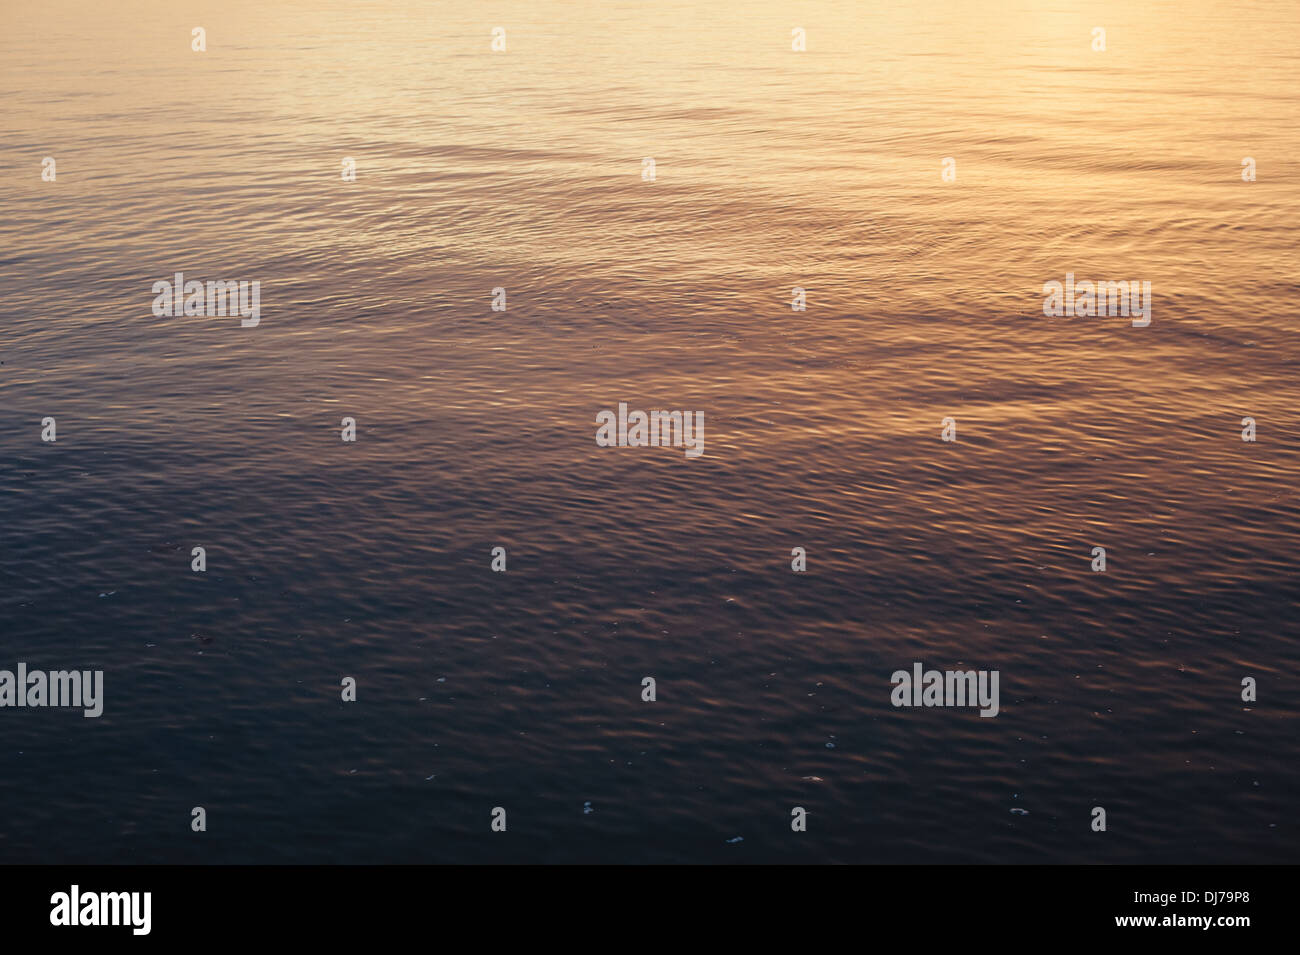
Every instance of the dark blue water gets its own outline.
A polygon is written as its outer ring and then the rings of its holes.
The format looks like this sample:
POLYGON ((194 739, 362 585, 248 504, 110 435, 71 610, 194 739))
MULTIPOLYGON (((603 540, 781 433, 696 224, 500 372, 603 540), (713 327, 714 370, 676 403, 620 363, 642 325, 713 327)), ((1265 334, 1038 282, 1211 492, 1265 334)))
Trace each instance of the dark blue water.
POLYGON ((852 4, 811 4, 807 54, 789 50, 791 11, 612 6, 600 15, 542 5, 458 6, 440 20, 394 3, 188 13, 145 2, 122 11, 6 9, 0 22, 7 112, 0 162, 0 669, 102 669, 105 713, 0 707, 0 857, 12 862, 1278 862, 1295 860, 1297 608, 1300 436, 1294 240, 1296 8, 1262 3, 1223 19, 1207 4, 1037 12, 885 8, 875 20, 852 4), (1041 285, 1066 275, 1153 283, 1154 321, 1043 317, 1041 285), (706 451, 597 447, 595 413, 618 406, 704 411, 706 451), (180 270, 193 278, 261 281, 261 322, 151 314, 152 284, 180 270), (891 673, 925 667, 1000 671, 1001 712, 891 706, 891 673), (1093 17, 1109 25, 1110 60, 1089 58, 1093 17), (189 27, 211 17, 206 54, 189 50, 189 27), (509 26, 508 53, 488 49, 497 19, 509 26), (1259 181, 1240 180, 1240 157, 1259 159, 1259 181), (957 156, 957 182, 939 179, 943 156, 957 156), (808 311, 790 310, 792 287, 808 288, 808 311), (357 182, 340 181, 344 156, 358 158, 357 182), (508 288, 508 311, 491 311, 492 288, 508 288), (1241 441, 1242 417, 1256 418, 1258 442, 1241 441), (1095 545, 1108 549, 1107 572, 1090 570, 1095 545), (793 547, 807 549, 807 573, 790 570, 793 547), (206 547, 207 572, 191 571, 192 547, 206 547), (792 808, 808 810, 808 831, 791 831, 792 808), (507 810, 507 832, 490 831, 493 807, 507 810))

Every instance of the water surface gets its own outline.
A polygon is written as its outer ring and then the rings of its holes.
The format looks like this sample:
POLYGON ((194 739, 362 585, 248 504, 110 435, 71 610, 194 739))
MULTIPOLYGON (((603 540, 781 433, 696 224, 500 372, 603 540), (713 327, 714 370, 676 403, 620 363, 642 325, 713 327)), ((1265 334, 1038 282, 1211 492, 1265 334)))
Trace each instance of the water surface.
POLYGON ((1297 209, 1300 7, 1288 2, 911 3, 149 3, 7 5, 0 13, 0 651, 0 665, 105 670, 105 713, 0 709, 0 855, 13 862, 819 861, 824 862, 1278 862, 1295 860, 1298 465, 1297 209), (890 707, 890 673, 912 665, 1000 670, 1002 713, 890 707), (594 413, 618 404, 704 411, 707 453, 596 447, 594 413), (262 320, 152 316, 152 284, 179 271, 191 278, 260 280, 262 320), (1044 318, 1043 282, 1083 278, 1151 282, 1153 320, 1044 318), (508 808, 508 834, 488 831, 491 807, 508 808), (809 832, 790 832, 791 807, 809 809, 809 832), (489 571, 491 547, 508 548, 508 572, 489 571), (190 832, 191 807, 208 809, 208 833, 190 832), (207 574, 189 571, 194 545, 208 549, 207 574), (791 548, 807 548, 808 573, 790 572, 791 548), (341 677, 357 678, 358 702, 340 702, 341 677), (1108 548, 1108 572, 1090 571, 1092 547, 1108 548), (342 417, 358 421, 358 442, 339 441, 342 417), (39 440, 43 417, 57 418, 57 444, 39 440), (490 52, 492 27, 507 28, 507 52, 490 52), (658 679, 658 702, 640 702, 645 675, 658 679), (1240 700, 1245 676, 1259 681, 1259 703, 1240 700), (190 28, 202 25, 208 52, 190 51, 190 28), (508 312, 491 311, 492 288, 507 288, 508 312), (807 30, 808 51, 791 52, 791 28, 807 30), (1256 418, 1259 441, 1240 440, 1244 416, 1256 418), (1241 158, 1257 160, 1258 181, 1241 181, 1241 158), (1110 831, 1088 828, 1100 804, 1110 831))

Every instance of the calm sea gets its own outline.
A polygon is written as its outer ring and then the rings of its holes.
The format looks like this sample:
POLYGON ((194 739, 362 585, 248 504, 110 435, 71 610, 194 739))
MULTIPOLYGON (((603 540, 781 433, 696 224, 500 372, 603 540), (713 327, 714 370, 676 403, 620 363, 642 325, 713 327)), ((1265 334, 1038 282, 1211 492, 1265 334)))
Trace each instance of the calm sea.
POLYGON ((1300 5, 1281 2, 572 3, 260 2, 52 2, 0 8, 0 668, 103 669, 105 712, 0 708, 0 859, 33 862, 1282 862, 1297 858, 1300 402, 1295 217, 1300 198, 1300 5), (891 707, 891 672, 925 667, 1000 671, 1001 713, 891 707), (706 452, 596 447, 595 413, 618 406, 703 411, 706 452), (225 317, 154 317, 152 284, 180 271, 193 280, 260 280, 260 326, 225 317), (1042 285, 1077 279, 1151 282, 1153 319, 1044 317, 1042 285), (489 831, 493 806, 508 810, 508 832, 489 831), (791 808, 808 810, 808 832, 791 832, 791 808), (190 571, 192 547, 206 548, 207 573, 190 571), (489 570, 495 546, 507 548, 507 573, 489 570), (793 547, 807 549, 807 573, 791 572, 793 547), (357 442, 340 441, 341 418, 356 419, 357 442), (42 418, 57 419, 57 443, 41 441, 42 418), (657 702, 641 702, 643 677, 657 679, 657 702))

